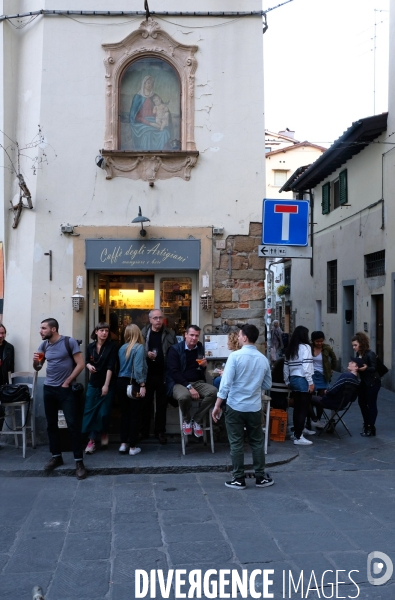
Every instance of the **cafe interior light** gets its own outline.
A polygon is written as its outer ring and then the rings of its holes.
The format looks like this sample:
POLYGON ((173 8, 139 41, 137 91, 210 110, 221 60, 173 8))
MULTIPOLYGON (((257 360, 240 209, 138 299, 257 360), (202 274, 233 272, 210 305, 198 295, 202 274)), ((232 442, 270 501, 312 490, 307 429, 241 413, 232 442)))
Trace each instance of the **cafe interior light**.
POLYGON ((147 232, 145 231, 143 223, 146 222, 150 222, 150 219, 142 215, 142 211, 140 205, 139 207, 139 212, 137 217, 132 220, 132 223, 140 223, 141 225, 140 236, 145 237, 147 232))

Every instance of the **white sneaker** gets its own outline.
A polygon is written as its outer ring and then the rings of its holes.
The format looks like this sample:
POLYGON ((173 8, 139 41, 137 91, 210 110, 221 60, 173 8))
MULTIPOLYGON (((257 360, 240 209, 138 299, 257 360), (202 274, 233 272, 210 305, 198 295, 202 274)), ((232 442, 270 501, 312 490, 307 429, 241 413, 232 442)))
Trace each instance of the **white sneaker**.
POLYGON ((132 456, 137 454, 141 452, 141 448, 136 447, 134 448, 130 448, 129 451, 129 455, 131 455, 132 456))
POLYGON ((128 451, 128 444, 122 443, 119 448, 119 453, 122 454, 126 454, 128 451))
POLYGON ((296 445, 305 445, 305 446, 314 444, 313 443, 313 442, 303 437, 303 434, 302 434, 299 439, 295 438, 293 443, 296 445))
POLYGON ((315 435, 316 433, 315 431, 307 429, 308 428, 304 428, 303 430, 303 434, 310 435, 315 435))
POLYGON ((319 421, 313 422, 312 421, 312 425, 318 429, 324 429, 326 424, 324 421, 320 420, 319 421))

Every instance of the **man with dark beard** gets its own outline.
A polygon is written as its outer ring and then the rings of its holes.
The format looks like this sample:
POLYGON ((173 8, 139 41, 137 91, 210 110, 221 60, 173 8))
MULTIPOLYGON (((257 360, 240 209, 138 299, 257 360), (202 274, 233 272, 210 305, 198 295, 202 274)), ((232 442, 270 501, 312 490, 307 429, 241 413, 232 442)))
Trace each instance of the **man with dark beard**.
POLYGON ((75 395, 71 387, 79 373, 84 369, 85 365, 78 342, 74 338, 62 336, 58 333, 59 325, 56 319, 50 318, 41 321, 40 334, 43 340, 33 358, 33 368, 37 371, 41 369, 45 361, 47 361, 47 369, 44 384, 44 405, 47 422, 47 429, 52 457, 44 467, 45 471, 50 472, 63 463, 60 434, 58 427, 58 409, 63 411, 72 441, 72 448, 76 465, 76 479, 84 479, 87 475, 83 462, 83 449, 81 437, 81 425, 78 415, 75 395))

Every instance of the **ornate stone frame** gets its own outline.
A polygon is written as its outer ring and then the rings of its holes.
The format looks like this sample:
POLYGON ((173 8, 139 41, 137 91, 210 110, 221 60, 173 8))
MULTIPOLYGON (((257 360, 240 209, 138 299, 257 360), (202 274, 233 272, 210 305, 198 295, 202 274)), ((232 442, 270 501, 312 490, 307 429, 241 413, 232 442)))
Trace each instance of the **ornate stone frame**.
POLYGON ((181 44, 169 36, 151 17, 141 23, 139 29, 133 32, 122 41, 114 44, 102 44, 107 56, 104 60, 106 71, 106 123, 104 147, 102 151, 105 162, 108 179, 118 176, 149 181, 179 177, 189 181, 192 167, 196 164, 198 155, 194 139, 194 102, 195 74, 197 63, 194 55, 199 48, 181 44), (119 135, 118 122, 120 79, 125 67, 135 60, 144 57, 155 57, 167 61, 178 73, 181 85, 181 151, 136 152, 119 150, 119 135))

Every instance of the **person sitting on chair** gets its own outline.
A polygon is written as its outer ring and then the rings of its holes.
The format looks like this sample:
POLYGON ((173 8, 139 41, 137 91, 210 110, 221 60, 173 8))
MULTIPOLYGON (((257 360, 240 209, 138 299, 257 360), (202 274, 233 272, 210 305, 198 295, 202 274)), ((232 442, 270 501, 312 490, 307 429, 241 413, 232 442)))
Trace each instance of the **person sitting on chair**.
POLYGON ((206 383, 205 376, 205 371, 207 364, 204 354, 203 346, 199 341, 200 328, 196 325, 190 325, 185 332, 185 339, 171 347, 168 352, 167 359, 166 388, 167 396, 172 396, 179 404, 183 419, 183 434, 189 435, 193 432, 196 437, 201 437, 203 433, 202 426, 204 417, 217 400, 217 389, 212 385, 206 383), (192 400, 197 401, 201 400, 201 404, 194 416, 193 424, 190 411, 192 400))
MULTIPOLYGON (((325 408, 333 410, 337 410, 342 407, 345 407, 348 402, 353 402, 357 398, 360 381, 358 370, 363 364, 363 359, 351 357, 348 366, 348 372, 342 373, 334 385, 327 389, 322 397, 316 395, 312 396, 312 403, 316 408, 319 421, 325 408), (347 399, 345 403, 345 394, 347 394, 347 399)), ((314 425, 318 428, 324 428, 325 424, 318 422, 314 425)))

